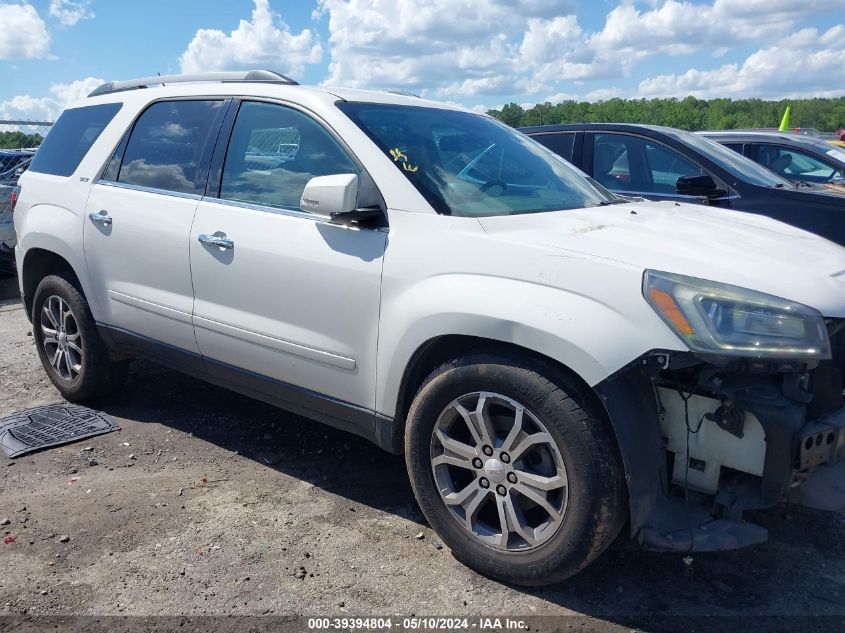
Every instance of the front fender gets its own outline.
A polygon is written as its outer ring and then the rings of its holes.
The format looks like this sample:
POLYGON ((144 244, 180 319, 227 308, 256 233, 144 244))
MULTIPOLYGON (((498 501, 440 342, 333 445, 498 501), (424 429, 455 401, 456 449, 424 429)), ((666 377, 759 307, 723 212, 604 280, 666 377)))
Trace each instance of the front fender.
MULTIPOLYGON (((378 366, 379 379, 376 396, 376 411, 387 416, 395 416, 403 374, 417 351, 435 338, 451 335, 464 335, 513 344, 553 359, 578 374, 587 384, 594 386, 650 349, 683 349, 681 344, 643 300, 640 308, 624 313, 595 299, 555 287, 518 280, 479 275, 461 274, 429 277, 391 297, 385 297, 382 308, 378 366)), ((633 288, 639 288, 639 277, 631 272, 633 288)))

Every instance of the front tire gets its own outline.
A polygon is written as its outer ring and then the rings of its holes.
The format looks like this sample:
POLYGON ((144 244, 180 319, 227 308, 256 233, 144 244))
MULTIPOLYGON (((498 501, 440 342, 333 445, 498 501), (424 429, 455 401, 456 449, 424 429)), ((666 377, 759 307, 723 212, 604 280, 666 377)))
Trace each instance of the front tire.
POLYGON ((625 524, 626 510, 624 476, 613 436, 600 412, 594 408, 579 384, 564 372, 543 362, 504 355, 472 354, 438 367, 423 384, 410 408, 405 443, 406 461, 414 493, 427 520, 460 561, 482 573, 506 582, 534 586, 559 582, 580 571, 607 548, 625 524))
POLYGON ((90 401, 107 395, 124 383, 128 368, 128 361, 112 361, 105 345, 99 335, 87 301, 78 287, 75 278, 61 273, 44 277, 39 284, 34 295, 32 317, 33 334, 41 363, 52 382, 66 400, 77 402, 90 401))

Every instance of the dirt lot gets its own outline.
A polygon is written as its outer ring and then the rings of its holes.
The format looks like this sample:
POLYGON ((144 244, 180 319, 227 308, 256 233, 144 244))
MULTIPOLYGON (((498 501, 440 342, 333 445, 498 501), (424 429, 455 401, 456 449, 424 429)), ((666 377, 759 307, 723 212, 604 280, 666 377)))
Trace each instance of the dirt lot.
MULTIPOLYGON (((684 577, 681 556, 645 553, 622 541, 580 575, 559 586, 534 590, 510 587, 479 576, 455 561, 424 522, 412 496, 402 458, 383 453, 367 442, 145 362, 136 362, 125 390, 101 406, 121 424, 121 431, 14 460, 0 458, 0 518, 11 522, 2 529, 16 541, 0 544, 0 614, 162 614, 509 615, 587 616, 561 620, 578 629, 646 628, 658 616, 684 616, 676 622, 696 622, 698 616, 743 616, 748 627, 757 620, 746 616, 792 616, 782 622, 804 622, 807 615, 845 616, 845 516, 782 507, 756 516, 770 531, 770 542, 744 551, 696 556, 694 576, 684 577)), ((0 281, 0 416, 60 399, 40 368, 27 321, 11 283, 0 281)))

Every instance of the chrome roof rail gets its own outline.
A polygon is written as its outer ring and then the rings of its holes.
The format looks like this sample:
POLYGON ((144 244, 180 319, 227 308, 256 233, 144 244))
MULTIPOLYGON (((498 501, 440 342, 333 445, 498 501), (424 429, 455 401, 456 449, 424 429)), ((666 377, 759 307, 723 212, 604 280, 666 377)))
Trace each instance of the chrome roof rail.
POLYGON ((254 70, 248 71, 217 72, 156 76, 113 82, 106 82, 91 92, 88 96, 91 97, 129 90, 144 88, 154 85, 162 85, 176 83, 201 82, 217 82, 226 83, 251 82, 294 85, 298 85, 297 82, 284 75, 269 70, 254 70))
POLYGON ((420 96, 416 94, 409 91, 401 90, 389 90, 386 92, 398 95, 412 97, 417 98, 421 98, 420 96))

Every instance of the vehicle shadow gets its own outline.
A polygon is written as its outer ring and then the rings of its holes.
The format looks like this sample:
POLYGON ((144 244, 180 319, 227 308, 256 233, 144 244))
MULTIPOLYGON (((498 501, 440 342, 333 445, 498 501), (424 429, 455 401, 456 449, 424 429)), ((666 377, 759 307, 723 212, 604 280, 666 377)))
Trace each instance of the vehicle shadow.
MULTIPOLYGON (((780 507, 748 517, 770 530, 770 542, 743 551, 695 554, 691 566, 684 564, 685 554, 647 553, 631 542, 625 529, 611 548, 580 573, 565 582, 542 588, 510 587, 573 612, 607 620, 624 627, 649 630, 782 630, 768 621, 759 629, 751 616, 799 618, 810 616, 845 617, 845 513, 826 513, 794 507, 780 507)), ((146 361, 135 361, 128 386, 121 394, 99 404, 103 410, 116 417, 143 422, 155 422, 194 436, 348 500, 425 526, 425 520, 413 497, 402 457, 388 454, 367 441, 146 361)))
POLYGON ((147 361, 137 360, 133 362, 128 384, 119 394, 99 403, 97 407, 115 417, 142 422, 154 422, 190 434, 230 452, 234 452, 287 475, 312 484, 341 497, 424 524, 424 518, 416 504, 405 469, 404 458, 381 450, 369 441, 147 361))

